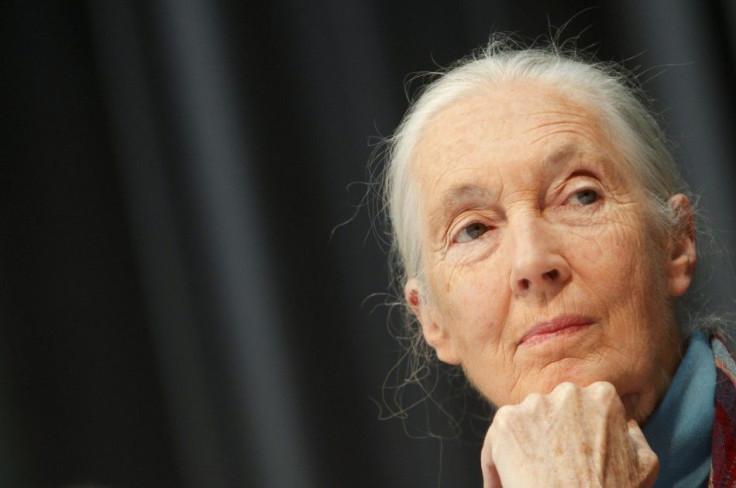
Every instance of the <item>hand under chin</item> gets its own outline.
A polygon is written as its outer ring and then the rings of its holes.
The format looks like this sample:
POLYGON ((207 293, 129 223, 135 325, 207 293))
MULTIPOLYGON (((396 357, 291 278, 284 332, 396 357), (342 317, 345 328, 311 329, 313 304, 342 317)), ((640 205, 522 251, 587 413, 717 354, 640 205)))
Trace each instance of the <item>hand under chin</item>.
POLYGON ((568 383, 561 383, 548 395, 532 394, 519 404, 502 407, 498 410, 484 442, 481 459, 485 488, 499 487, 558 486, 567 488, 595 486, 608 487, 651 487, 656 479, 659 465, 656 454, 651 450, 635 420, 627 418, 626 401, 635 408, 637 398, 630 396, 623 403, 610 383, 598 382, 584 388, 568 383))

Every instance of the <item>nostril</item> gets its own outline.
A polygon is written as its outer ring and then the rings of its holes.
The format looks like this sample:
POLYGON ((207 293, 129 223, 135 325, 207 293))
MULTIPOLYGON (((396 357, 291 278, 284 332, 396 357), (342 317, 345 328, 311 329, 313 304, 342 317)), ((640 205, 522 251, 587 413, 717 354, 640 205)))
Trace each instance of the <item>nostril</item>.
POLYGON ((544 272, 544 276, 553 281, 558 279, 559 275, 559 272, 556 268, 545 273, 544 272))
POLYGON ((527 279, 521 279, 520 281, 520 285, 523 290, 528 290, 530 287, 531 282, 527 279))

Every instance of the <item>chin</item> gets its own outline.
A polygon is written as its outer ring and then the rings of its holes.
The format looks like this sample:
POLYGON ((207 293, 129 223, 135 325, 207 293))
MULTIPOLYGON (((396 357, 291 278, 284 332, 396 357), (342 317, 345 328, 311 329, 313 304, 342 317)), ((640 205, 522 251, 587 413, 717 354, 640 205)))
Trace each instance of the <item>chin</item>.
MULTIPOLYGON (((565 382, 569 382, 583 388, 600 381, 608 382, 614 385, 619 392, 620 390, 617 379, 611 376, 610 372, 593 370, 590 369, 590 365, 586 368, 581 365, 576 366, 569 364, 557 365, 554 371, 550 371, 546 374, 542 373, 537 373, 538 376, 532 381, 523 384, 517 383, 515 390, 512 394, 506 397, 506 401, 498 403, 491 401, 492 404, 499 406, 507 404, 516 404, 520 403, 529 395, 535 393, 544 395, 550 393, 560 384, 565 382)), ((485 398, 490 398, 489 396, 484 394, 485 398)), ((636 397, 638 400, 639 396, 637 393, 636 397)))

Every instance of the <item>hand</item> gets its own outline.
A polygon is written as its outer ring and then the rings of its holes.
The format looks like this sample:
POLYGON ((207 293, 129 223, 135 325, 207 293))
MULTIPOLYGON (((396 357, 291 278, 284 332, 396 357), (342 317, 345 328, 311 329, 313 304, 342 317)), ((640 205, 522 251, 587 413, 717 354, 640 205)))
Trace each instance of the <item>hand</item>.
POLYGON ((561 383, 548 395, 530 394, 520 404, 501 407, 497 412, 486 436, 481 454, 484 488, 543 487, 630 487, 649 488, 654 484, 659 468, 658 458, 647 443, 637 423, 633 420, 626 420, 624 407, 613 386, 605 382, 597 382, 583 389, 571 383, 561 383))

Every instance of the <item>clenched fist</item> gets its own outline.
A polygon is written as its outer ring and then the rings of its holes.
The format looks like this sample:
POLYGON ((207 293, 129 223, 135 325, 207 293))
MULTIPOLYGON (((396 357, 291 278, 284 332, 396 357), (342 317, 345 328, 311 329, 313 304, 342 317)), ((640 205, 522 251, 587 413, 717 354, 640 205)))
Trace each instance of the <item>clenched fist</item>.
POLYGON ((657 457, 647 443, 637 423, 633 420, 626 420, 624 407, 613 386, 605 382, 598 382, 584 388, 568 383, 559 384, 549 395, 531 394, 520 404, 501 407, 497 412, 486 436, 481 454, 484 488, 539 487, 652 487, 657 476, 659 465, 657 457))

